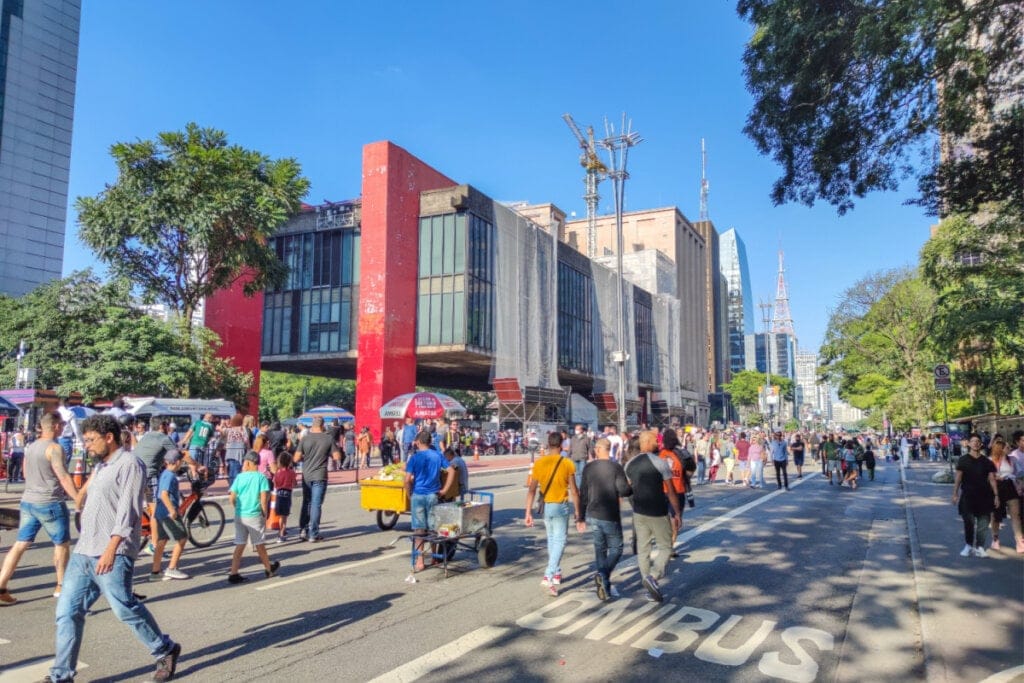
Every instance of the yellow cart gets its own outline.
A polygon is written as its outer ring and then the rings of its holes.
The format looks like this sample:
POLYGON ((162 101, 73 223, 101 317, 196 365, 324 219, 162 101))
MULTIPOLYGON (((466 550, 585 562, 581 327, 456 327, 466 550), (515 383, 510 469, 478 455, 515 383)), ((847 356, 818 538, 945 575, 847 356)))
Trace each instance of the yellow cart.
POLYGON ((359 480, 361 507, 366 510, 377 513, 377 525, 382 530, 390 530, 396 525, 400 514, 410 512, 410 501, 405 489, 404 477, 391 480, 383 480, 371 478, 359 480))

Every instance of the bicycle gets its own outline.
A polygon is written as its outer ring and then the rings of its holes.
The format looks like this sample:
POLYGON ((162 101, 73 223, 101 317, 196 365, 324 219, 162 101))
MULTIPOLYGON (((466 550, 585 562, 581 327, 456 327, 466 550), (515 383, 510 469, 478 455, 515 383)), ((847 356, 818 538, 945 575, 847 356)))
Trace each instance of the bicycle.
MULTIPOLYGON (((179 519, 183 522, 190 543, 199 548, 209 547, 219 539, 225 527, 225 515, 222 506, 214 501, 202 500, 202 492, 216 479, 212 474, 194 479, 190 472, 187 477, 191 487, 189 495, 183 499, 178 508, 179 519)), ((148 505, 143 508, 141 524, 141 536, 144 542, 152 536, 150 515, 148 505)), ((76 510, 74 522, 77 531, 81 533, 81 511, 76 510)))

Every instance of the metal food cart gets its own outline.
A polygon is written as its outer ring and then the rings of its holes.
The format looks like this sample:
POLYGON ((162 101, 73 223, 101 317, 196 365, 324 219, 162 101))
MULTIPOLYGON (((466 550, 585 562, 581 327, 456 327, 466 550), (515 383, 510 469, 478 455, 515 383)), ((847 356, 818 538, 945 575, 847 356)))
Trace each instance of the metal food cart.
POLYGON ((427 547, 434 565, 440 565, 448 577, 448 563, 460 548, 476 553, 480 566, 487 568, 493 567, 497 559, 498 545, 492 535, 494 494, 489 491, 466 491, 461 501, 437 504, 434 508, 435 526, 426 536, 408 536, 412 543, 411 562, 414 569, 419 553, 427 554, 427 547), (418 551, 416 547, 418 541, 423 542, 424 551, 418 551))

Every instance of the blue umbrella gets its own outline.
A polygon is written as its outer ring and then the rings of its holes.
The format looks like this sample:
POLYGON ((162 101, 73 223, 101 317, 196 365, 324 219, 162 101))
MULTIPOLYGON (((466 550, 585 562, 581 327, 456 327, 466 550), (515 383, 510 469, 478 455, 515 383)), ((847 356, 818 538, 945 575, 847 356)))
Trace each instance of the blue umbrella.
POLYGON ((17 405, 5 398, 0 397, 0 415, 4 415, 10 417, 14 417, 18 415, 20 411, 17 405))
POLYGON ((323 405, 310 409, 297 418, 297 422, 306 426, 310 426, 314 417, 323 417, 325 424, 329 424, 336 420, 340 422, 354 422, 355 418, 353 414, 347 410, 341 407, 332 405, 323 405))

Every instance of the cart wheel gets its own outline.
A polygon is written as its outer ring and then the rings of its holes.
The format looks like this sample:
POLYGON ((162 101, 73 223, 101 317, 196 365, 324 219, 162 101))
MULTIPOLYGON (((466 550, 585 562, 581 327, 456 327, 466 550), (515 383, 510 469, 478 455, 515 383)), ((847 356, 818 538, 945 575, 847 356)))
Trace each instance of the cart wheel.
POLYGON ((392 511, 377 511, 377 524, 380 529, 386 531, 395 527, 400 516, 398 512, 392 511))
POLYGON ((478 560, 480 565, 487 568, 493 567, 496 561, 498 553, 498 546, 496 541, 492 537, 487 537, 480 540, 478 555, 478 560))
POLYGON ((497 454, 496 453, 496 449, 493 447, 489 447, 485 450, 484 454, 489 456, 497 454))

